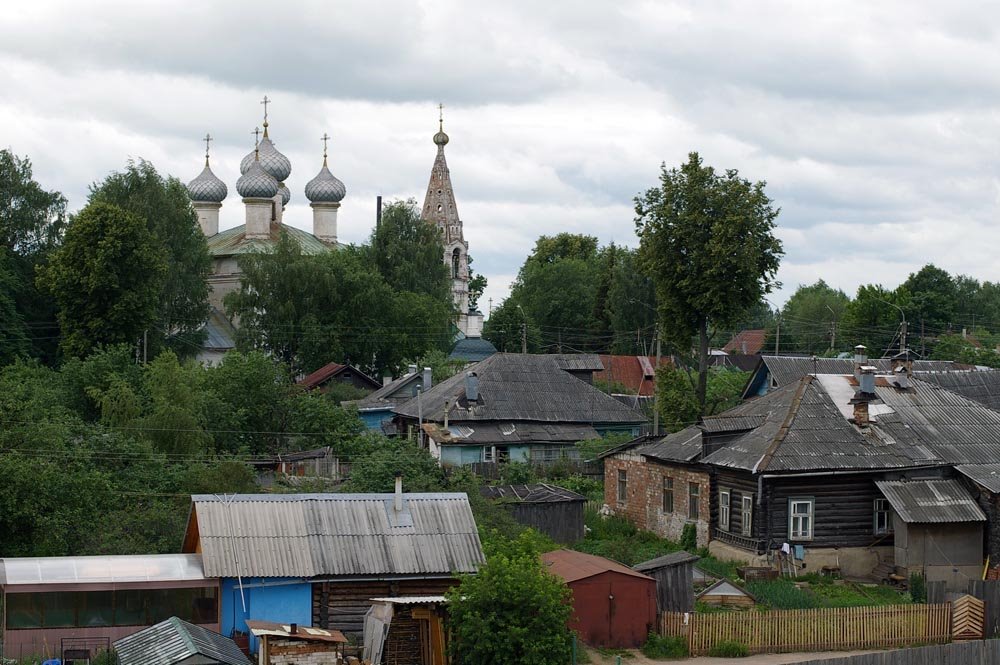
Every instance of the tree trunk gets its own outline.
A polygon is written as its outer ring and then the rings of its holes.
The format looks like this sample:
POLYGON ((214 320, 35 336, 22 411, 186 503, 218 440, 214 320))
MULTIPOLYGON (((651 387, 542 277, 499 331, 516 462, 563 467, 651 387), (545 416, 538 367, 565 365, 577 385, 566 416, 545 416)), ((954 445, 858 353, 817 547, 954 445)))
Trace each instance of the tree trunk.
POLYGON ((709 341, 708 332, 707 328, 708 324, 707 318, 703 318, 699 325, 698 373, 698 380, 696 392, 696 396, 699 406, 699 413, 704 416, 706 405, 708 363, 709 341))

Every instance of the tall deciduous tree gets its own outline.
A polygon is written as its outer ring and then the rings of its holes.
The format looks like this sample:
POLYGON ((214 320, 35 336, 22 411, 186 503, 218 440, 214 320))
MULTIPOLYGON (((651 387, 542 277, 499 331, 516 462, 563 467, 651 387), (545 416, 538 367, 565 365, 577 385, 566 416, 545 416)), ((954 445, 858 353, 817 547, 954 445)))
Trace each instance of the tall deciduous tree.
POLYGON ((69 355, 83 356, 102 344, 135 343, 156 319, 167 268, 165 253, 143 219, 116 206, 105 203, 89 204, 76 216, 68 227, 63 245, 53 253, 50 262, 39 271, 38 283, 52 295, 58 306, 58 317, 62 334, 61 348, 69 355))
POLYGON ((821 279, 811 285, 800 285, 782 308, 782 348, 798 353, 819 354, 838 350, 832 346, 836 343, 838 348, 851 348, 856 344, 842 334, 838 342, 836 338, 836 326, 842 326, 844 313, 849 302, 848 296, 841 290, 831 288, 821 279))
POLYGON ((211 271, 211 259, 185 186, 177 178, 161 176, 150 162, 128 162, 124 171, 110 174, 102 183, 91 187, 90 201, 113 204, 143 219, 149 230, 164 249, 168 269, 162 283, 156 317, 148 338, 151 353, 155 353, 163 342, 176 339, 175 350, 180 354, 190 354, 202 337, 200 332, 209 312, 207 279, 211 271))
POLYGON ((443 247, 440 231, 436 226, 421 219, 419 210, 413 200, 405 201, 394 201, 384 208, 380 224, 372 231, 368 244, 362 251, 367 260, 373 265, 389 287, 397 291, 405 291, 428 295, 447 303, 451 302, 450 271, 443 261, 443 247))
POLYGON ((691 338, 696 335, 699 374, 696 394, 701 410, 705 409, 709 348, 713 326, 732 326, 767 293, 773 289, 782 251, 782 244, 773 234, 778 211, 764 191, 765 182, 752 183, 731 169, 720 175, 711 166, 704 166, 700 156, 693 152, 680 168, 661 168, 660 185, 635 198, 637 232, 640 238, 640 260, 644 269, 655 283, 662 331, 681 353, 689 347, 691 338))

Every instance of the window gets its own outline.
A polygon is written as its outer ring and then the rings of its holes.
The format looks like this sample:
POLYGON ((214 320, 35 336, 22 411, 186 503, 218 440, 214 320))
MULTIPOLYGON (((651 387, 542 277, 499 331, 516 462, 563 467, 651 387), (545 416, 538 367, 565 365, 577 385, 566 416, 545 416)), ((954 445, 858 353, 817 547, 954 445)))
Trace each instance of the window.
POLYGON ((455 248, 452 255, 452 277, 456 279, 460 278, 460 264, 461 256, 459 248, 455 248))
POLYGON ((665 513, 674 513, 674 494, 673 477, 663 477, 662 496, 662 511, 665 513))
POLYGON ((494 446, 484 446, 482 454, 482 462, 496 462, 496 450, 494 446))
POLYGON ((215 587, 70 592, 7 593, 6 625, 7 629, 71 628, 151 625, 171 616, 195 623, 215 623, 218 619, 218 600, 215 587))
POLYGON ((626 502, 627 498, 627 472, 624 470, 619 470, 617 476, 617 500, 620 504, 626 502))
POLYGON ((884 535, 893 532, 892 515, 892 509, 887 499, 874 499, 874 535, 884 535))
POLYGON ((730 490, 726 489, 719 489, 719 510, 718 527, 725 531, 729 531, 730 527, 730 490))
POLYGON ((741 498, 741 533, 745 536, 752 536, 753 494, 744 494, 741 498))
POLYGON ((813 537, 813 523, 814 499, 789 499, 789 540, 811 540, 813 537))
POLYGON ((689 483, 688 502, 688 519, 695 520, 699 519, 699 511, 700 485, 697 483, 689 483))

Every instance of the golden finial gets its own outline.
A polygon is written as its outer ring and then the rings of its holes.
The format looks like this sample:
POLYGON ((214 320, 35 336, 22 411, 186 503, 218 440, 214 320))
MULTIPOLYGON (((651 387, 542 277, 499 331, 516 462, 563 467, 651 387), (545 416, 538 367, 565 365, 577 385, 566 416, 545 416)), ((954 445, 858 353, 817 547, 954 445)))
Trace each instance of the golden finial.
POLYGON ((326 132, 321 139, 324 145, 323 160, 323 166, 327 168, 327 143, 330 138, 326 132))
POLYGON ((206 159, 205 166, 208 167, 209 165, 209 145, 212 140, 214 140, 207 132, 204 140, 206 144, 206 148, 205 159, 206 159))

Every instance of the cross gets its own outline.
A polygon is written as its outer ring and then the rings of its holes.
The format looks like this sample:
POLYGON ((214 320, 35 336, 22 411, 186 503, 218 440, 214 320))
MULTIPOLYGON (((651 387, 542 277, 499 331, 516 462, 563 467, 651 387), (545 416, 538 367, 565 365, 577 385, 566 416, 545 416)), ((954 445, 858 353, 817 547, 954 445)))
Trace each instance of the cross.
POLYGON ((327 153, 327 143, 330 138, 327 134, 328 133, 324 133, 323 137, 321 137, 322 142, 323 140, 324 146, 324 157, 326 157, 327 153))
POLYGON ((206 158, 208 155, 209 151, 209 147, 210 141, 215 140, 207 133, 204 139, 203 140, 205 141, 206 145, 206 158))
POLYGON ((264 120, 266 124, 267 118, 267 105, 273 100, 267 99, 269 98, 265 95, 263 99, 260 103, 265 106, 264 107, 264 120))
POLYGON ((439 109, 439 123, 443 123, 443 103, 439 103, 438 105, 439 109))
POLYGON ((255 127, 255 128, 251 133, 255 135, 255 146, 259 143, 259 139, 260 131, 259 127, 255 127))

